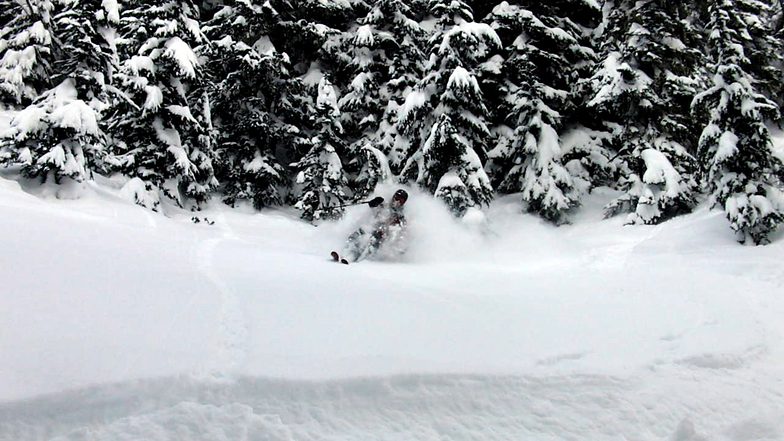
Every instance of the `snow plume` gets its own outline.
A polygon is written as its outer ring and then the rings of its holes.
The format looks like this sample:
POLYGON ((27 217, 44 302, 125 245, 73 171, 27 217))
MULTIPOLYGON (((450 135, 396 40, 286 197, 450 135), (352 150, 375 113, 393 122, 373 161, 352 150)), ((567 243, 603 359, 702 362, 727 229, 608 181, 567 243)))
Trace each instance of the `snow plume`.
MULTIPOLYGON (((781 263, 784 241, 754 250, 734 245, 720 213, 702 210, 655 227, 620 228, 620 220, 601 220, 601 208, 615 191, 600 187, 587 196, 586 207, 572 225, 557 228, 519 212, 519 194, 499 198, 483 215, 470 210, 462 220, 454 219, 440 202, 412 187, 405 211, 411 231, 410 249, 401 262, 366 261, 346 266, 331 262, 329 250, 339 250, 358 220, 372 212, 367 205, 351 206, 344 221, 313 226, 292 218, 288 210, 241 211, 217 202, 198 212, 171 210, 165 218, 116 198, 122 183, 96 178, 95 191, 75 204, 40 199, 22 190, 18 183, 0 177, 2 301, 0 343, 0 440, 357 440, 481 439, 486 440, 616 440, 699 441, 780 440, 783 432, 782 344, 776 337, 784 334, 781 263)), ((133 179, 124 190, 145 197, 146 185, 133 179)), ((381 186, 374 194, 389 200, 398 186, 381 186)))
MULTIPOLYGON (((416 187, 396 186, 389 183, 379 183, 374 192, 368 199, 379 196, 388 201, 398 188, 403 188, 410 194, 404 208, 408 229, 408 250, 403 258, 403 262, 456 262, 473 260, 485 247, 485 236, 477 233, 477 229, 486 222, 481 211, 476 212, 472 210, 462 219, 455 218, 443 202, 416 187)), ((334 248, 340 250, 349 234, 360 225, 372 224, 372 212, 365 204, 348 208, 344 219, 335 224, 325 224, 319 227, 329 235, 334 248)))

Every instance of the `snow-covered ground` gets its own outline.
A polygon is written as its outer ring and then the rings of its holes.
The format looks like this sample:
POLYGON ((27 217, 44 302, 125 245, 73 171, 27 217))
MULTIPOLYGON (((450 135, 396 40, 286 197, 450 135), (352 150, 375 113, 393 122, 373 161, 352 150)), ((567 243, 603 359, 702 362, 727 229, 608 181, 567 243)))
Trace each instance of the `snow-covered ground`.
MULTIPOLYGON (((784 237, 779 233, 769 247, 738 246, 721 212, 702 210, 657 226, 623 226, 623 217, 603 221, 601 207, 614 196, 607 189, 590 195, 572 224, 557 228, 519 212, 516 198, 499 199, 481 216, 455 222, 433 199, 414 193, 407 206, 412 235, 412 246, 403 260, 342 265, 331 262, 328 251, 338 248, 368 207, 352 207, 346 220, 314 228, 285 211, 232 210, 216 202, 200 213, 169 210, 165 217, 122 200, 117 184, 104 180, 92 183, 77 200, 58 199, 49 189, 23 189, 18 182, 0 177, 0 440, 675 440, 784 440, 784 237)), ((379 194, 389 197, 394 189, 385 187, 379 194)))

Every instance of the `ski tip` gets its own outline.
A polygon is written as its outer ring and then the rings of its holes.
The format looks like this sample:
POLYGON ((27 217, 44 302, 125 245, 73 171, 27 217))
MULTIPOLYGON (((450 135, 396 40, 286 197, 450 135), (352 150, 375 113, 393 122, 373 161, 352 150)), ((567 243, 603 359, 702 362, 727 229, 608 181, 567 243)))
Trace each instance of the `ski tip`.
POLYGON ((342 259, 339 261, 343 264, 347 265, 350 263, 345 259, 346 258, 342 259))
POLYGON ((334 261, 339 261, 339 255, 336 251, 332 251, 330 255, 334 261))

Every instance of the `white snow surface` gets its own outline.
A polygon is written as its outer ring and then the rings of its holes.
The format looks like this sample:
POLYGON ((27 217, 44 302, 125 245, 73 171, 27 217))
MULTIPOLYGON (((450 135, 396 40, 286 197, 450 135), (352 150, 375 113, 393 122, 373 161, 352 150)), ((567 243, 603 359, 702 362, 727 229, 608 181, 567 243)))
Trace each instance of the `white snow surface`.
MULTIPOLYGON (((455 221, 437 201, 412 189, 406 209, 412 243, 402 260, 335 264, 329 257, 367 212, 368 206, 349 207, 346 219, 314 228, 289 211, 232 209, 216 201, 196 214, 163 206, 164 215, 136 206, 121 196, 122 184, 97 177, 77 200, 58 200, 36 185, 0 177, 0 287, 0 440, 676 440, 784 440, 784 295, 784 236, 780 233, 765 247, 738 246, 723 213, 702 209, 657 226, 623 226, 621 218, 603 220, 602 207, 619 194, 602 188, 587 196, 572 224, 556 228, 520 211, 519 195, 502 198, 465 221, 455 221)), ((376 194, 389 199, 396 187, 384 186, 376 194)))

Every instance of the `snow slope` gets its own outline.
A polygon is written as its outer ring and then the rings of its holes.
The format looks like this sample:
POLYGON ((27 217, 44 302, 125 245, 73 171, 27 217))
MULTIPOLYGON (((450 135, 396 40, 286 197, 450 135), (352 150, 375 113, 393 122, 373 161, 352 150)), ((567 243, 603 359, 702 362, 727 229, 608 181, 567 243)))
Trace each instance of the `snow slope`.
POLYGON ((457 223, 431 198, 413 193, 407 209, 414 241, 404 260, 340 265, 328 259, 368 209, 356 206, 342 222, 314 227, 298 221, 291 212, 232 210, 217 202, 198 214, 169 209, 166 216, 149 212, 120 198, 118 184, 104 180, 90 184, 77 200, 56 199, 50 189, 22 189, 17 182, 0 177, 0 330, 0 440, 513 440, 784 440, 784 355, 781 342, 784 307, 784 239, 781 232, 767 248, 736 245, 723 214, 704 209, 658 226, 622 226, 623 218, 601 220, 601 206, 615 196, 607 190, 592 194, 572 224, 557 228, 518 212, 515 198, 498 199, 485 215, 457 223))

